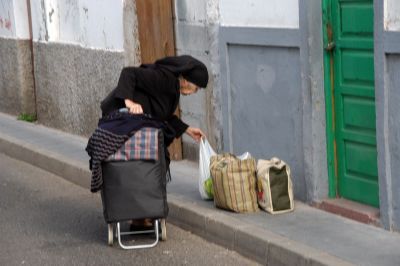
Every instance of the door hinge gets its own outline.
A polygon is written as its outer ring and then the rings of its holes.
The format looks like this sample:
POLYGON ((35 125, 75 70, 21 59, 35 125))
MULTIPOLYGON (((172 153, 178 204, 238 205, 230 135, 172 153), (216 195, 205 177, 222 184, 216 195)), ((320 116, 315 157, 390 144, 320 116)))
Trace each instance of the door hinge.
POLYGON ((330 42, 323 48, 327 51, 332 51, 336 46, 335 42, 331 41, 333 42, 330 42))

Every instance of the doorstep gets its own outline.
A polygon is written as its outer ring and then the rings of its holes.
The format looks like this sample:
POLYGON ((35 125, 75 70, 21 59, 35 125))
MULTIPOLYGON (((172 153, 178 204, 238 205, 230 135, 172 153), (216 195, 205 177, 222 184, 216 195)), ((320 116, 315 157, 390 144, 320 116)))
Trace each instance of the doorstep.
POLYGON ((379 214, 379 209, 366 205, 352 201, 342 198, 337 198, 333 199, 326 199, 321 202, 316 203, 312 204, 316 208, 348 218, 359 222, 376 226, 381 227, 380 219, 379 214))

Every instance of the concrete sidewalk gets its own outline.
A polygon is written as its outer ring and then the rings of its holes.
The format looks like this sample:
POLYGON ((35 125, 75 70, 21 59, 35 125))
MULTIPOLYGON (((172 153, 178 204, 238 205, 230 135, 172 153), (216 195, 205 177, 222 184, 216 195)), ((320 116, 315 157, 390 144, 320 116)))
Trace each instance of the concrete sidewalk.
MULTIPOLYGON (((201 200, 198 192, 197 183, 198 165, 192 162, 182 161, 171 163, 172 182, 168 186, 168 199, 170 210, 168 221, 187 229, 207 239, 227 247, 263 264, 278 265, 400 265, 400 235, 370 225, 366 225, 315 209, 299 202, 295 203, 295 212, 273 216, 261 211, 254 214, 237 214, 214 208, 213 202, 201 200)), ((87 189, 89 194, 90 173, 88 169, 88 157, 84 150, 88 139, 76 136, 35 124, 19 121, 14 117, 0 113, 0 152, 42 168, 87 189)))

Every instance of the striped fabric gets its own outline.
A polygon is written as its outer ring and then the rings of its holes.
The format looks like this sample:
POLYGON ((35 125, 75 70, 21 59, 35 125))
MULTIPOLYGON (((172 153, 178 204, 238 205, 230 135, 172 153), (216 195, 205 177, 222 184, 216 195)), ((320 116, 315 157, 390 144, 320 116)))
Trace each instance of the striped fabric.
POLYGON ((128 135, 118 135, 111 132, 98 127, 89 139, 86 149, 87 152, 90 157, 89 167, 92 172, 91 187, 91 192, 96 192, 100 190, 103 183, 101 162, 107 158, 111 154, 118 150, 129 137, 128 135))
POLYGON ((257 197, 256 192, 256 166, 254 158, 251 158, 242 160, 231 154, 225 153, 227 154, 221 154, 211 157, 210 164, 210 171, 212 176, 214 195, 214 202, 217 207, 237 212, 253 212, 258 211, 257 197))
POLYGON ((105 161, 119 161, 142 160, 158 160, 158 137, 159 129, 150 127, 144 127, 136 132, 133 136, 128 139, 116 152, 108 157, 105 161))

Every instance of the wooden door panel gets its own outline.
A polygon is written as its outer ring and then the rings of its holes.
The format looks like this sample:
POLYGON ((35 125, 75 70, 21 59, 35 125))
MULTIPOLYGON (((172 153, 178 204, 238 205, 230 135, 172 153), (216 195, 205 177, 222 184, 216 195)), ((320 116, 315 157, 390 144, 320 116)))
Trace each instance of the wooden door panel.
MULTIPOLYGON (((140 46, 142 63, 152 63, 156 60, 163 57, 175 55, 174 35, 173 12, 173 0, 136 0, 140 46)), ((169 149, 171 159, 176 160, 182 159, 182 151, 181 138, 174 140, 169 149)), ((175 112, 176 116, 180 116, 179 107, 175 112)))
POLYGON ((373 14, 373 6, 368 2, 361 1, 359 2, 355 2, 341 5, 341 36, 349 36, 353 35, 357 37, 364 36, 373 37, 373 16, 370 15, 373 14))
POLYGON ((375 181, 375 178, 377 175, 376 150, 374 145, 366 145, 362 143, 347 141, 345 143, 345 154, 347 159, 346 162, 346 174, 356 176, 360 175, 360 178, 364 178, 368 180, 375 181))
POLYGON ((342 72, 341 70, 343 84, 353 84, 358 86, 362 85, 366 85, 373 89, 374 83, 374 69, 370 67, 373 66, 374 62, 373 53, 371 53, 371 50, 357 50, 343 49, 340 51, 341 55, 342 72))
POLYGON ((345 96, 343 100, 343 113, 347 115, 344 116, 343 126, 345 130, 363 130, 366 134, 369 133, 373 136, 375 133, 375 121, 370 117, 375 117, 375 107, 374 103, 368 98, 357 97, 351 96, 345 96))
POLYGON ((142 63, 151 63, 155 60, 163 57, 175 55, 174 36, 172 5, 172 0, 136 0, 137 13, 139 29, 139 36, 141 52, 142 63))

